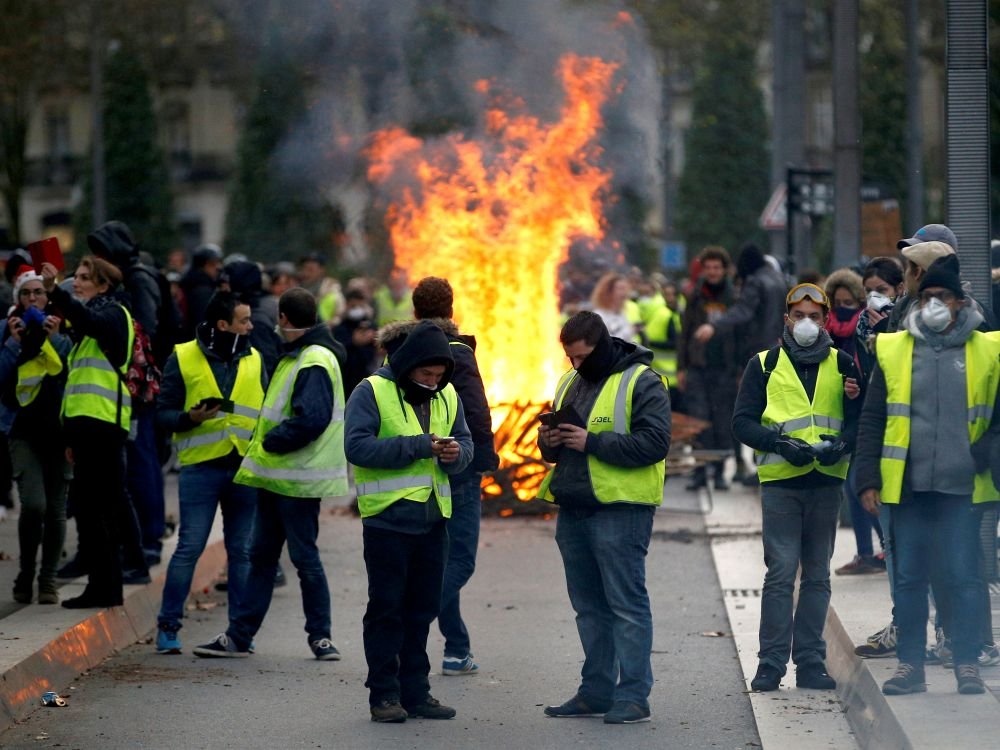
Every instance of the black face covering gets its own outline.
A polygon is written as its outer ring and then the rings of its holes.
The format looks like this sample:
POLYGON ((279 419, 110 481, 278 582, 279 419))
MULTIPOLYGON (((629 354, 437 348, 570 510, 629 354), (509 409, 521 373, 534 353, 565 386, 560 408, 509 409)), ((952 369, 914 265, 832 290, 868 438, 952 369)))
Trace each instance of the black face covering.
POLYGON ((595 346, 594 350, 588 355, 577 369, 580 376, 591 382, 599 382, 609 375, 615 361, 615 348, 611 336, 605 331, 595 346))
POLYGON ((223 331, 213 328, 210 333, 210 341, 209 345, 212 351, 223 360, 229 360, 234 354, 239 346, 241 335, 231 332, 223 331))
POLYGON ((407 376, 397 383, 404 393, 404 400, 415 406, 429 402, 437 392, 437 388, 429 389, 417 383, 407 376))
POLYGON ((858 310, 857 308, 840 307, 835 307, 833 310, 834 314, 838 321, 843 322, 848 322, 856 314, 858 310))

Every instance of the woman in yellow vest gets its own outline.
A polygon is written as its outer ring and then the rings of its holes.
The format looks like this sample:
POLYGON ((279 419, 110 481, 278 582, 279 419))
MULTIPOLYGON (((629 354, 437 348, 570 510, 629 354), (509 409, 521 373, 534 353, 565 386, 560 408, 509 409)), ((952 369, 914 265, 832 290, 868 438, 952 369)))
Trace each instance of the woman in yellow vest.
POLYGON ((62 430, 59 414, 66 376, 65 360, 70 348, 69 338, 59 332, 60 321, 49 305, 41 276, 25 265, 14 281, 15 305, 8 316, 0 348, 0 427, 7 436, 21 507, 18 526, 20 569, 13 587, 13 600, 24 604, 32 601, 38 547, 42 549, 41 564, 38 570, 38 604, 53 604, 59 601, 55 579, 65 537, 66 523, 66 479, 68 472, 61 436, 62 430))
POLYGON ((442 705, 430 695, 428 675, 430 668, 426 647, 429 626, 439 613, 446 551, 445 519, 451 517, 451 488, 448 476, 460 473, 472 460, 473 446, 460 399, 450 381, 454 368, 452 349, 444 332, 431 321, 422 321, 411 328, 393 327, 390 331, 394 338, 380 342, 388 354, 388 364, 361 382, 353 392, 347 405, 345 451, 354 469, 362 523, 369 596, 363 627, 371 721, 398 723, 412 716, 448 720, 456 715, 455 709, 442 705))
MULTIPOLYGON (((926 625, 928 618, 928 583, 933 565, 940 580, 936 593, 939 607, 951 613, 944 627, 951 641, 958 692, 968 695, 986 692, 977 667, 984 638, 984 601, 988 601, 979 566, 979 532, 981 512, 1000 498, 990 470, 992 426, 998 424, 997 392, 1000 381, 1000 339, 997 334, 976 331, 983 318, 962 290, 958 257, 949 253, 931 264, 920 282, 918 294, 898 332, 880 334, 876 343, 876 363, 859 430, 856 488, 866 509, 874 515, 884 503, 889 510, 895 561, 895 609, 898 666, 894 676, 882 685, 885 695, 925 692, 926 625)), ((919 252, 920 243, 909 248, 919 252)))
POLYGON ((120 606, 123 598, 121 557, 122 526, 131 511, 124 490, 124 448, 131 416, 131 398, 123 380, 131 359, 134 337, 132 319, 119 289, 122 279, 121 273, 113 264, 92 256, 82 258, 73 276, 73 295, 55 285, 57 270, 50 264, 43 264, 42 275, 51 300, 66 316, 74 345, 68 359, 67 383, 62 404, 64 431, 74 469, 71 491, 79 535, 79 546, 88 574, 88 584, 81 595, 62 602, 62 607, 73 608, 120 606))
POLYGON ((206 319, 195 328, 195 340, 178 345, 165 364, 160 394, 157 400, 157 420, 161 428, 172 434, 180 463, 179 492, 180 523, 177 548, 170 559, 158 621, 157 652, 167 654, 180 653, 181 645, 178 633, 196 565, 206 545, 218 509, 221 508, 228 569, 227 590, 230 610, 242 596, 249 570, 249 547, 258 494, 253 488, 233 482, 257 424, 268 381, 262 355, 248 343, 253 328, 251 307, 231 292, 216 292, 207 304, 206 319))
POLYGON ((833 348, 824 326, 831 307, 824 291, 813 284, 799 284, 788 293, 781 345, 759 353, 749 361, 743 376, 734 411, 733 430, 735 438, 754 450, 761 487, 764 558, 767 567, 762 594, 759 665, 750 687, 756 691, 778 690, 790 656, 796 665, 796 685, 801 688, 834 689, 836 684, 826 671, 826 646, 822 635, 830 598, 830 561, 835 540, 842 493, 861 404, 853 358, 833 348), (798 602, 793 601, 793 592, 800 567, 798 602))

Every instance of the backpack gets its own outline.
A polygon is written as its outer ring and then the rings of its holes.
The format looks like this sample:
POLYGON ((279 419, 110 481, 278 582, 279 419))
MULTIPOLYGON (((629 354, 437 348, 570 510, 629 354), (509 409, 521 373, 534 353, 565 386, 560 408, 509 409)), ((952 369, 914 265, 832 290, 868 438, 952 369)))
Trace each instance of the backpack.
POLYGON ((150 339, 139 322, 133 319, 134 338, 131 361, 128 369, 122 380, 130 395, 134 404, 144 405, 153 404, 160 391, 162 373, 156 363, 156 359, 150 339))
MULTIPOLYGON (((132 278, 137 274, 148 274, 153 280, 159 293, 159 299, 156 310, 156 334, 150 341, 150 348, 154 355, 156 361, 165 361, 172 352, 175 345, 181 341, 181 321, 179 311, 171 293, 170 284, 163 273, 158 270, 142 264, 129 267, 125 272, 126 288, 130 286, 132 278)), ((151 339, 149 335, 145 334, 147 339, 151 339)))

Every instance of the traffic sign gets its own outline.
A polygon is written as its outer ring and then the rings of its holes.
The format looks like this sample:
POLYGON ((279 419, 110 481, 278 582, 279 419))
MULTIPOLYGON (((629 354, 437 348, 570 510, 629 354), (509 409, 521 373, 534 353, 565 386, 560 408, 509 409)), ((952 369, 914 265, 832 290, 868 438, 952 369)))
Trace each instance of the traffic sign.
POLYGON ((760 227, 766 230, 775 231, 785 230, 787 225, 787 209, 786 205, 787 195, 787 183, 780 183, 775 188, 759 219, 760 227))

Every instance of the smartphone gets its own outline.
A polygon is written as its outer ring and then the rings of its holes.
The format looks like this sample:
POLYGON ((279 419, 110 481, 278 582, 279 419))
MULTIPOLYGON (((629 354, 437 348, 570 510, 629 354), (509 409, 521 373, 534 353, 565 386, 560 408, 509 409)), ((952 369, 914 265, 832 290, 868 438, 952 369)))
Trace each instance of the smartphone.
POLYGON ((452 436, 444 436, 435 438, 434 442, 439 443, 452 443, 456 441, 456 438, 452 436))
POLYGON ((196 406, 197 409, 203 407, 207 409, 218 407, 220 411, 232 413, 234 409, 234 402, 229 399, 224 399, 220 397, 208 397, 201 400, 196 406))
POLYGON ((541 413, 537 417, 540 422, 547 427, 551 428, 556 426, 555 419, 555 413, 550 411, 541 413))

